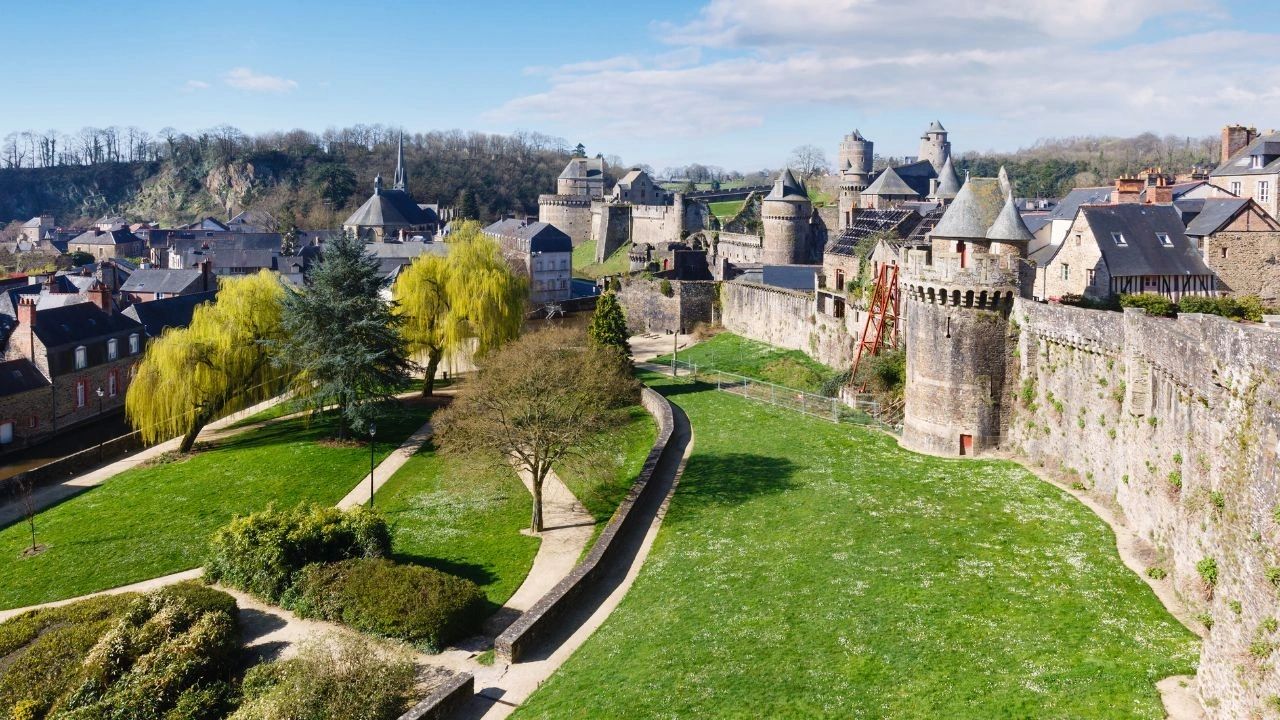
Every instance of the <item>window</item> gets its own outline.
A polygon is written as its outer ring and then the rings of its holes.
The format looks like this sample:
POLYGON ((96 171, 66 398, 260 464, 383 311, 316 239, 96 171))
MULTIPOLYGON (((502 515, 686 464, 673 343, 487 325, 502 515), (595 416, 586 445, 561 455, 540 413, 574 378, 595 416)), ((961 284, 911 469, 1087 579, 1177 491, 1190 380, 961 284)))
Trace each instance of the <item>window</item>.
POLYGON ((1253 169, 1260 169, 1264 166, 1263 159, 1262 155, 1251 155, 1250 158, 1250 167, 1253 169))
POLYGON ((1228 257, 1228 248, 1223 246, 1220 250, 1221 255, 1221 259, 1227 259, 1228 257))
POLYGON ((540 259, 536 261, 535 262, 535 271, 542 271, 543 267, 543 263, 540 259))
POLYGON ((135 333, 129 336, 129 342, 130 354, 138 354, 140 351, 140 338, 139 334, 135 333))
POLYGON ((108 396, 112 397, 116 397, 118 393, 118 372, 114 370, 108 374, 108 396))
POLYGON ((1070 276, 1069 272, 1070 268, 1069 264, 1063 263, 1061 266, 1061 280, 1068 280, 1070 276))
POLYGON ((29 418, 29 428, 33 429, 39 427, 39 416, 36 414, 32 414, 29 418))
POLYGON ((115 360, 119 357, 118 348, 118 340, 114 338, 108 340, 107 346, 108 352, 108 360, 115 360))
POLYGON ((1127 246, 1127 241, 1124 236, 1121 232, 1112 232, 1111 236, 1116 246, 1123 247, 1127 246))
POLYGON ((1093 286, 1096 276, 1096 271, 1093 269, 1086 269, 1086 278, 1088 286, 1093 286))
POLYGON ((1237 181, 1232 181, 1229 188, 1230 192, 1234 195, 1238 197, 1241 193, 1242 187, 1241 182, 1237 181))
POLYGON ((78 346, 74 352, 75 370, 83 369, 87 367, 87 350, 85 346, 78 346))
POLYGON ((1157 232, 1155 235, 1161 246, 1166 247, 1173 247, 1173 243, 1169 234, 1161 232, 1157 232))
POLYGON ((1258 181, 1256 185, 1256 198, 1259 203, 1267 203, 1270 199, 1270 181, 1258 181))
POLYGON ((568 268, 568 260, 563 258, 560 262, 560 266, 559 266, 561 270, 567 270, 568 268))
POLYGON ((84 408, 86 404, 87 388, 87 381, 81 380, 76 382, 76 408, 84 408))

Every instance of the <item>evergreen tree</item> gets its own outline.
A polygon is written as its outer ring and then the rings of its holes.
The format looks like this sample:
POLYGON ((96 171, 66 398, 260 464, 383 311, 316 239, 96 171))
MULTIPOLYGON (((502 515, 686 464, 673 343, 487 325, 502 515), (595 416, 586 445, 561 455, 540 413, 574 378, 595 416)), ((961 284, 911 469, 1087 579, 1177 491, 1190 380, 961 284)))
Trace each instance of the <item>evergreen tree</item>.
POLYGON ((293 387, 302 403, 314 410, 336 404, 340 418, 339 437, 345 437, 345 429, 362 430, 375 418, 378 405, 390 401, 392 388, 407 375, 410 366, 400 328, 403 319, 394 313, 392 304, 381 298, 382 276, 377 260, 366 252, 364 244, 346 232, 325 244, 319 265, 308 275, 305 289, 287 288, 284 300, 286 340, 280 343, 282 359, 300 369, 293 387))
POLYGON ((587 157, 585 147, 582 143, 578 143, 573 150, 572 157, 577 158, 583 158, 587 157))
POLYGON ((588 328, 588 337, 594 344, 606 348, 616 348, 624 356, 629 355, 628 335, 624 313, 615 293, 609 291, 599 298, 588 328))
POLYGON ((457 219, 466 220, 479 220, 479 207, 474 193, 466 189, 460 190, 456 202, 456 215, 457 219))

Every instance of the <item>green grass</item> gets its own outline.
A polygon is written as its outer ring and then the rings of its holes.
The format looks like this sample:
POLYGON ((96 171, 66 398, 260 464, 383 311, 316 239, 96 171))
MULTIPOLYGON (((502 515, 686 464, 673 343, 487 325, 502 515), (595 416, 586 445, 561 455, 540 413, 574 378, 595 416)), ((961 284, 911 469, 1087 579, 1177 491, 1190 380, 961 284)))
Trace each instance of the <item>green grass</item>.
POLYGON ((732 200, 730 201, 724 201, 708 203, 708 206, 713 215, 723 220, 729 219, 735 216, 741 210, 745 203, 745 200, 732 200))
POLYGON ((621 410, 618 425, 606 433, 604 441, 581 456, 572 458, 560 464, 556 469, 558 476, 599 523, 607 521, 628 493, 643 466, 656 438, 656 425, 647 411, 638 405, 621 410))
POLYGON ((935 459, 903 451, 889 435, 815 420, 698 386, 652 380, 689 414, 697 441, 653 549, 636 583, 606 623, 515 714, 515 718, 969 718, 1164 718, 1155 681, 1194 670, 1197 639, 1170 616, 1147 586, 1120 562, 1110 528, 1077 501, 1010 462, 935 459))
MULTIPOLYGON (((11 608, 68 598, 201 566, 208 536, 235 515, 262 509, 270 502, 289 506, 305 499, 326 504, 336 503, 367 473, 370 459, 367 444, 337 445, 316 442, 333 436, 333 425, 324 419, 308 425, 300 418, 276 422, 220 442, 217 447, 177 461, 135 468, 40 513, 37 517, 38 541, 49 549, 33 558, 19 557, 30 541, 25 522, 0 529, 0 608, 11 608)), ((424 408, 380 420, 377 449, 378 458, 384 457, 427 419, 424 408)))
MULTIPOLYGON (((815 361, 800 351, 783 349, 728 333, 720 333, 710 339, 679 352, 677 357, 681 361, 770 382, 813 393, 819 392, 826 381, 837 375, 838 371, 815 361)), ((668 354, 651 361, 658 364, 669 364, 672 357, 668 354)))
POLYGON ((540 540, 520 533, 530 523, 531 497, 512 469, 491 467, 471 467, 453 459, 438 456, 429 442, 378 491, 374 504, 385 515, 392 528, 394 558, 400 561, 422 564, 472 580, 479 585, 495 608, 505 602, 524 580, 536 554, 540 540))
POLYGON ((626 274, 629 270, 630 264, 628 253, 631 247, 629 242, 616 249, 603 263, 595 263, 596 245, 595 241, 589 240, 574 248, 572 259, 573 272, 576 276, 591 279, 595 279, 608 275, 626 274))

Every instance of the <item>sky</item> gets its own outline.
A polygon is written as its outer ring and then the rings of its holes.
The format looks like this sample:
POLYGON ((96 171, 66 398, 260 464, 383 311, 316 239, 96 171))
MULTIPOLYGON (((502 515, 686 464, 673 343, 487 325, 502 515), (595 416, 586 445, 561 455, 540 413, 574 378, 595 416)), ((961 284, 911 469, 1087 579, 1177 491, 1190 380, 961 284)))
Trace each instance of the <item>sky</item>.
POLYGON ((101 3, 76 0, 36 3, 1 0, 0 20, 7 29, 0 77, 0 135, 27 129, 74 131, 86 126, 133 125, 152 132, 167 126, 190 132, 227 123, 248 132, 380 123, 415 131, 458 129, 489 132, 538 131, 658 169, 695 162, 746 171, 782 165, 796 145, 818 144, 834 164, 840 137, 857 127, 885 155, 915 154, 920 133, 935 118, 948 127, 955 151, 1011 151, 1045 137, 1151 132, 1198 137, 1217 133, 1226 122, 1280 127, 1280 77, 1272 59, 1280 38, 1280 3, 1195 0, 650 0, 639 3, 491 1, 280 2, 275 0, 101 3))

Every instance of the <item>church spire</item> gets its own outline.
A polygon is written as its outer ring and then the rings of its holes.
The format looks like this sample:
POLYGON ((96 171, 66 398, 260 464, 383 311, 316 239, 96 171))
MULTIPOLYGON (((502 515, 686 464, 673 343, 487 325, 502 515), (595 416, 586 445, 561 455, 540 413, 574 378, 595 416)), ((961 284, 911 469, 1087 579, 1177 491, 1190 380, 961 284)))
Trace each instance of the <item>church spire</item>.
POLYGON ((399 138, 396 170, 395 171, 393 188, 399 190, 407 192, 407 173, 404 165, 403 132, 401 131, 399 138))

